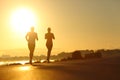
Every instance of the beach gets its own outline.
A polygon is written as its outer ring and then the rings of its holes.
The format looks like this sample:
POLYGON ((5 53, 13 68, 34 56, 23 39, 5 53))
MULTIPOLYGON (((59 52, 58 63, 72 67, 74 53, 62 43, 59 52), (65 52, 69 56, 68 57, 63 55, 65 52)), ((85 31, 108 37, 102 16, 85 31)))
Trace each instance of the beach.
POLYGON ((120 54, 116 54, 116 55, 113 54, 107 57, 106 56, 102 58, 89 59, 83 60, 72 60, 60 62, 48 63, 33 63, 33 65, 28 64, 22 65, 14 65, 4 66, 0 66, 0 80, 120 80, 120 54))

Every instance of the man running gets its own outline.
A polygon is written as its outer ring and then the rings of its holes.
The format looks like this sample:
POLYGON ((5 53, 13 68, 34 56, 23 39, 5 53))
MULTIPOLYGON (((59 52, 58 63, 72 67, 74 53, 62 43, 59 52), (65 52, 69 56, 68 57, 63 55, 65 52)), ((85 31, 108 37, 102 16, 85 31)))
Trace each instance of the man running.
POLYGON ((29 62, 31 64, 32 64, 32 60, 35 47, 35 40, 38 40, 38 37, 36 32, 34 32, 34 27, 31 27, 31 31, 26 34, 26 37, 25 37, 28 43, 28 47, 30 52, 29 57, 30 57, 29 62))
POLYGON ((49 28, 47 29, 48 33, 45 34, 45 38, 47 41, 46 42, 46 46, 48 50, 47 55, 47 62, 49 63, 50 56, 53 45, 53 43, 52 39, 56 39, 55 38, 53 33, 51 33, 51 28, 49 28))

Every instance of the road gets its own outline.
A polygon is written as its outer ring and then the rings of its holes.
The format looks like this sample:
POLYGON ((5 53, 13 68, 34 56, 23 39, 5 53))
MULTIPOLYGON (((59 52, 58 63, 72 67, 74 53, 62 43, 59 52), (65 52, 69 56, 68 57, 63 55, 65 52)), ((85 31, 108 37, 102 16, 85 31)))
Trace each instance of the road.
POLYGON ((51 63, 35 63, 32 65, 27 64, 23 65, 14 65, 4 66, 0 66, 0 80, 120 80, 120 56, 113 56, 115 57, 105 58, 96 59, 82 60, 77 60, 61 62, 51 63))

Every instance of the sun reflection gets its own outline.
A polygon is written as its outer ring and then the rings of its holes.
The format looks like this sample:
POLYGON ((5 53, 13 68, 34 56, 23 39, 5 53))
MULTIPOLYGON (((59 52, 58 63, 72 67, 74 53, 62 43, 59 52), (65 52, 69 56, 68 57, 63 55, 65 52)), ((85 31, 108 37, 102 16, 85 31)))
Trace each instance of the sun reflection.
POLYGON ((19 63, 23 65, 24 65, 30 61, 20 61, 19 63))
POLYGON ((25 65, 25 62, 21 62, 22 65, 25 65))
POLYGON ((0 65, 4 65, 5 63, 4 62, 0 62, 0 65))
MULTIPOLYGON (((41 63, 47 62, 47 61, 43 59, 44 60, 40 60, 41 63)), ((50 62, 55 62, 55 60, 50 60, 50 62)))
POLYGON ((23 66, 19 68, 20 70, 25 71, 32 69, 31 68, 31 66, 23 66))

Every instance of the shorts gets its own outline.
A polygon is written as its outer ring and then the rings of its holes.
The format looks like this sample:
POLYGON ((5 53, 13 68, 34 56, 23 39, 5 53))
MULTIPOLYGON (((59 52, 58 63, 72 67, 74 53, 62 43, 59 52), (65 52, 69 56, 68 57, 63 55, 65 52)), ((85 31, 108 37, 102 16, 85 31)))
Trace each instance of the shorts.
POLYGON ((28 42, 28 47, 30 51, 34 51, 35 47, 35 44, 29 43, 28 42))

